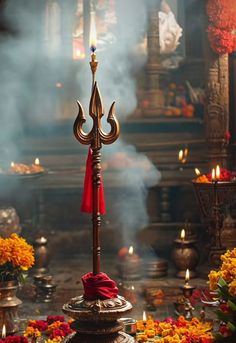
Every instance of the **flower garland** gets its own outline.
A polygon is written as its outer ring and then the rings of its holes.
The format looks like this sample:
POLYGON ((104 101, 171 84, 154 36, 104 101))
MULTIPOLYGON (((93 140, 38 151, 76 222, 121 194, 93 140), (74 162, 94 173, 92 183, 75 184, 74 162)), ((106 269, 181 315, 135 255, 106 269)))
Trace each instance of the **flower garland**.
POLYGON ((236 50, 236 4, 235 0, 208 0, 207 5, 207 12, 209 20, 208 33, 209 40, 212 48, 217 54, 231 53, 236 50))
POLYGON ((211 332, 212 327, 212 323, 208 322, 201 322, 195 317, 191 319, 191 321, 186 320, 182 315, 176 320, 170 317, 162 321, 156 321, 149 317, 147 321, 141 320, 137 322, 137 342, 144 342, 167 343, 213 343, 213 336, 211 332))
POLYGON ((25 330, 24 335, 26 337, 35 339, 40 337, 43 336, 45 337, 44 343, 59 343, 66 336, 72 333, 73 331, 70 326, 72 320, 70 321, 65 321, 65 320, 64 316, 57 315, 59 316, 48 316, 46 320, 30 320, 28 321, 28 325, 25 330))

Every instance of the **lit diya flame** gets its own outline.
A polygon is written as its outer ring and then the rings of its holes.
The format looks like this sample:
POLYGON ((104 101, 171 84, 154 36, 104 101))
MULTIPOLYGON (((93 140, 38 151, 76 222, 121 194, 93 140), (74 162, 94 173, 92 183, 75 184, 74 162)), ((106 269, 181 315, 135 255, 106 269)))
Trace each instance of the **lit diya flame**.
POLYGON ((215 174, 216 180, 219 180, 220 178, 220 172, 221 174, 220 170, 220 166, 218 165, 217 165, 215 170, 215 174))
POLYGON ((179 161, 182 161, 184 156, 184 151, 181 149, 179 152, 178 157, 179 161))
POLYGON ((195 174, 198 176, 202 175, 201 174, 200 170, 197 168, 195 168, 195 174))
POLYGON ((38 158, 36 158, 34 162, 35 165, 40 165, 40 162, 38 158))
POLYGON ((12 161, 10 165, 12 169, 13 168, 15 167, 15 163, 12 161))
POLYGON ((95 50, 96 52, 97 38, 96 28, 95 19, 95 13, 93 10, 90 15, 90 39, 89 41, 90 45, 90 49, 93 54, 94 54, 95 50))
POLYGON ((134 246, 130 246, 129 250, 128 251, 129 255, 133 255, 134 250, 133 247, 134 246))
POLYGON ((185 275, 185 284, 189 284, 188 283, 190 279, 190 274, 189 269, 187 269, 185 275))
POLYGON ((143 311, 143 321, 146 322, 147 318, 146 313, 147 312, 143 311))
POLYGON ((215 181, 216 177, 215 167, 214 169, 213 167, 211 175, 212 177, 212 181, 215 181))
POLYGON ((185 229, 182 229, 181 232, 180 237, 183 242, 185 238, 185 229))
POLYGON ((5 339, 6 337, 6 326, 7 325, 3 324, 2 331, 2 339, 5 339))
POLYGON ((184 150, 184 158, 186 159, 188 155, 189 150, 188 150, 187 146, 184 150))

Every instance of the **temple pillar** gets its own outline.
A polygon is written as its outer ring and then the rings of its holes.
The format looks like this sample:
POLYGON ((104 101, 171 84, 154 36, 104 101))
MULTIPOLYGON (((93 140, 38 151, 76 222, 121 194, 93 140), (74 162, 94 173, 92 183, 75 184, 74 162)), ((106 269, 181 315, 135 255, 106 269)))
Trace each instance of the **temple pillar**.
POLYGON ((147 88, 146 97, 148 101, 148 106, 144 110, 144 115, 148 116, 153 115, 159 115, 163 114, 164 100, 164 96, 162 91, 160 88, 160 74, 162 73, 162 69, 160 58, 160 53, 159 30, 159 17, 160 1, 155 0, 155 1, 152 0, 147 2, 148 10, 148 21, 147 44, 147 64, 146 68, 147 72, 147 88))
POLYGON ((209 51, 209 56, 207 70, 206 97, 205 115, 206 129, 206 136, 208 147, 208 158, 210 167, 218 164, 222 167, 227 167, 228 162, 227 143, 226 133, 228 132, 229 128, 229 67, 228 54, 218 55, 211 51, 209 51))

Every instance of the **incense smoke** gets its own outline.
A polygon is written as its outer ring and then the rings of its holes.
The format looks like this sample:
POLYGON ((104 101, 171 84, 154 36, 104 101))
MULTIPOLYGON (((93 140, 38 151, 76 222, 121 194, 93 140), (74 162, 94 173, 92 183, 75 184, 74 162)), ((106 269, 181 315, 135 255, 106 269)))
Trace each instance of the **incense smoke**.
MULTIPOLYGON (((52 130, 54 121, 61 118, 61 108, 64 118, 74 119, 77 111, 75 99, 79 99, 85 108, 90 97, 91 83, 90 70, 88 64, 89 57, 77 64, 71 59, 69 43, 73 20, 64 19, 69 10, 69 1, 64 1, 60 8, 56 3, 52 1, 52 7, 46 11, 42 4, 38 4, 37 11, 35 2, 28 0, 7 0, 4 16, 5 25, 11 27, 12 33, 4 34, 0 37, 0 77, 1 81, 0 96, 0 124, 2 128, 0 138, 0 162, 17 158, 19 137, 23 141, 29 130, 29 122, 34 129, 43 125, 52 130), (55 11, 53 29, 49 30, 51 36, 45 35, 45 28, 51 25, 49 19, 51 10, 55 11), (60 32, 60 25, 64 31, 60 32), (53 36, 53 42, 49 40, 53 36)), ((97 78, 107 113, 112 102, 116 100, 116 110, 119 120, 123 120, 137 107, 136 88, 136 81, 133 75, 144 65, 145 57, 140 54, 135 54, 133 46, 138 46, 141 36, 146 30, 146 8, 144 0, 118 0, 117 5, 118 18, 111 41, 105 49, 98 45, 97 56, 99 63, 97 78)), ((104 149, 104 158, 111 158, 111 154, 123 152, 130 159, 137 162, 134 167, 117 169, 117 178, 124 186, 125 192, 118 192, 116 205, 117 223, 126 233, 133 232, 148 223, 148 217, 145 203, 148 187, 156 184, 160 178, 160 174, 146 156, 140 154, 133 148, 120 140, 112 146, 104 149)), ((38 131, 39 136, 45 133, 38 131)))

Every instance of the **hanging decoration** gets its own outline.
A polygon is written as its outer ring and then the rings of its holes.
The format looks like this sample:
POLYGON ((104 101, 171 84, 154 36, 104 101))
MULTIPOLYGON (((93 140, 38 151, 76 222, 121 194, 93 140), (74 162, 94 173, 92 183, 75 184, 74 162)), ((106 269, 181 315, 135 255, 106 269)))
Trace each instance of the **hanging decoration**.
POLYGON ((207 12, 209 20, 208 32, 208 36, 212 49, 218 54, 232 53, 232 52, 236 51, 236 4, 235 0, 208 0, 207 5, 207 12))

